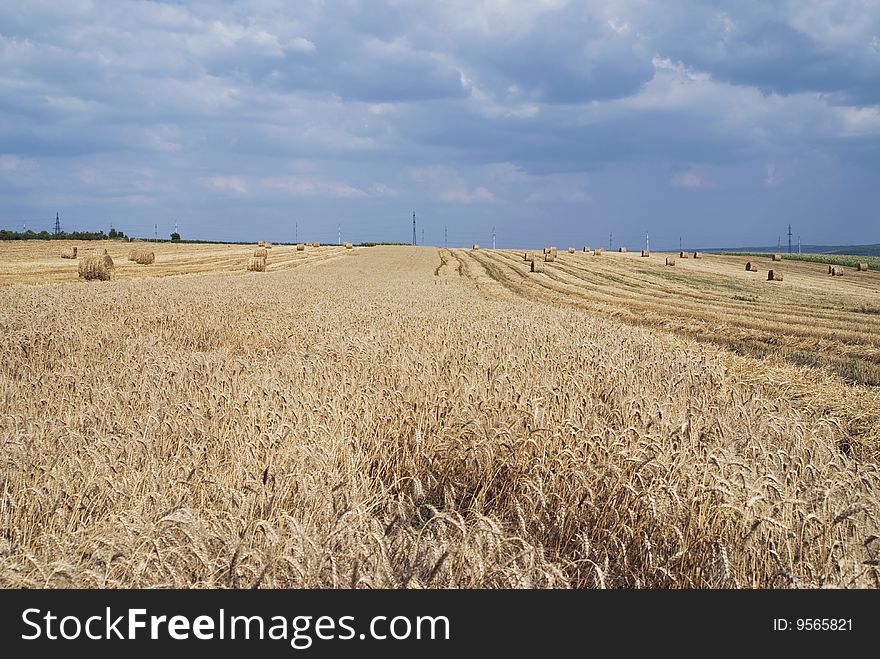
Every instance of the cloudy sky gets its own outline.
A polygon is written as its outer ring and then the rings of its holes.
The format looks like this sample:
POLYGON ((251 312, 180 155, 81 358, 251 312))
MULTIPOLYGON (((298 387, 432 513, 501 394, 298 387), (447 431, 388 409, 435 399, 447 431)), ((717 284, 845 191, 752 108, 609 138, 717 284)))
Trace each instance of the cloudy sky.
POLYGON ((121 229, 131 235, 168 235, 177 221, 184 238, 335 242, 339 224, 343 240, 411 240, 413 210, 417 213, 420 243, 459 245, 491 245, 494 226, 499 247, 596 244, 641 247, 648 232, 653 247, 696 247, 775 244, 789 222, 805 244, 880 243, 880 3, 873 1, 688 2, 675 0, 386 2, 245 0, 225 2, 37 1, 0 3, 0 228, 50 228, 58 211, 65 229, 121 229))

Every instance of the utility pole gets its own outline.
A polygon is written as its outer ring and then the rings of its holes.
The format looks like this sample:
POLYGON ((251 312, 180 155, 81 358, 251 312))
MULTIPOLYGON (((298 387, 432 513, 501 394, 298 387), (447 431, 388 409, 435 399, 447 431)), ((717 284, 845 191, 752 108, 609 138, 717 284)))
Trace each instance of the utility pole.
POLYGON ((492 239, 493 251, 496 247, 496 235, 495 228, 493 225, 492 234, 492 239))
POLYGON ((682 250, 682 238, 680 235, 679 241, 679 245, 680 253, 682 250))
POLYGON ((417 243, 416 238, 416 215, 414 210, 413 212, 413 233, 412 244, 414 247, 417 243))
POLYGON ((342 244, 341 237, 341 224, 338 224, 338 245, 340 245, 342 244))
POLYGON ((609 251, 612 251, 613 249, 613 232, 610 232, 609 235, 609 251))
POLYGON ((296 222, 295 225, 295 243, 298 243, 298 222, 296 222))
POLYGON ((445 224, 444 229, 444 248, 448 247, 448 228, 445 224))
POLYGON ((158 239, 157 223, 155 223, 154 226, 154 238, 158 239))
POLYGON ((798 236, 798 253, 800 256, 801 252, 801 238, 802 237, 798 236))
POLYGON ((792 234, 791 225, 789 222, 788 229, 788 253, 791 254, 792 252, 792 234))
POLYGON ((56 212, 56 218, 55 222, 54 233, 55 235, 59 235, 61 232, 60 221, 60 217, 58 212, 56 212))
POLYGON ((649 240, 649 235, 650 234, 646 233, 646 252, 650 253, 649 240))
POLYGON ((777 252, 781 247, 781 236, 778 237, 777 248, 777 252))

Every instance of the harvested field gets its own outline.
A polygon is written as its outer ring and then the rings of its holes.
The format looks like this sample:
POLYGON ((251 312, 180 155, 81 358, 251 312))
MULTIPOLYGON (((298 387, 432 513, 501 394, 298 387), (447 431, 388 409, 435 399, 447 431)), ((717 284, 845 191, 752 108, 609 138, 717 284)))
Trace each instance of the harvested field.
MULTIPOLYGON (((113 278, 121 280, 148 277, 160 277, 187 274, 241 273, 245 270, 247 262, 257 248, 247 248, 241 245, 136 242, 114 241, 47 241, 33 240, 0 242, 0 286, 16 283, 35 284, 76 281, 78 265, 74 260, 66 261, 58 258, 59 251, 77 249, 79 257, 104 254, 105 248, 115 263, 113 278), (128 259, 131 253, 139 249, 154 253, 155 263, 147 269, 128 259)), ((345 251, 343 247, 330 246, 301 251, 293 245, 272 247, 272 259, 267 268, 270 272, 298 267, 341 256, 345 251)))
MULTIPOLYGON (((72 282, 0 286, 0 396, 4 433, 0 585, 7 587, 611 587, 704 588, 879 587, 880 492, 877 443, 878 388, 848 384, 825 365, 805 368, 776 357, 735 352, 705 336, 767 331, 781 341, 816 340, 806 329, 828 330, 822 349, 830 353, 856 345, 871 355, 878 316, 854 310, 876 298, 880 272, 832 279, 816 264, 787 263, 784 289, 742 272, 742 259, 708 256, 667 270, 660 260, 613 252, 601 259, 561 259, 536 277, 520 251, 378 247, 256 276, 222 270, 200 276, 124 278, 91 286, 72 282), (732 299, 755 294, 760 305, 732 299)), ((154 268, 169 269, 168 251, 154 268)), ((57 264, 57 245, 46 257, 57 264)))

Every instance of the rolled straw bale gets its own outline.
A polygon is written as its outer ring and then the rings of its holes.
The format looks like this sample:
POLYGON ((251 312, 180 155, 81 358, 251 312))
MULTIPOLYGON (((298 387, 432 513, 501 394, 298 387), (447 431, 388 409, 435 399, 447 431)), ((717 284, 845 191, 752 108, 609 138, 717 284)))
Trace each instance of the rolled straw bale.
POLYGON ((350 242, 345 242, 344 244, 344 248, 349 250, 353 249, 353 244, 350 242))
POLYGON ((773 254, 772 259, 774 261, 781 261, 783 258, 781 254, 773 254))
POLYGON ((75 259, 77 256, 77 247, 75 246, 68 249, 63 249, 61 252, 61 258, 66 259, 75 259))
POLYGON ((547 262, 551 262, 555 261, 556 257, 555 253, 551 252, 544 255, 544 261, 547 262))
POLYGON ((768 275, 768 281, 783 281, 783 275, 780 271, 769 270, 768 275))
POLYGON ((296 246, 296 250, 299 251, 304 251, 305 249, 305 244, 297 244, 296 246))
POLYGON ((536 259, 532 259, 530 266, 530 271, 533 273, 544 273, 544 262, 536 259))
POLYGON ((596 248, 594 252, 594 256, 596 256, 601 255, 604 251, 604 249, 602 248, 596 248))
POLYGON ((265 247, 263 248, 259 248, 254 250, 253 258, 262 258, 264 259, 267 258, 268 252, 266 248, 265 247))
POLYGON ((625 253, 627 252, 627 248, 625 247, 620 247, 618 250, 619 253, 625 253))
POLYGON ((747 262, 745 267, 746 271, 755 272, 759 271, 758 270, 757 264, 751 262, 747 262))
POLYGON ((675 258, 673 257, 666 257, 665 264, 665 265, 670 266, 675 266, 675 258))
POLYGON ((108 255, 90 255, 82 258, 79 262, 79 277, 88 280, 99 280, 106 281, 111 280, 114 267, 113 259, 108 255))
POLYGON ((679 258, 686 259, 689 257, 689 254, 685 252, 681 251, 679 254, 679 258))
POLYGON ((259 241, 258 243, 258 247, 262 248, 265 247, 265 241, 259 241))
POLYGON ((869 269, 869 264, 867 263, 858 263, 857 267, 857 271, 868 271, 869 269))
POLYGON ((153 264, 155 260, 155 256, 154 252, 145 249, 141 249, 136 252, 134 261, 139 264, 144 265, 149 265, 153 264))
POLYGON ((702 253, 698 252, 694 252, 693 254, 693 258, 696 259, 702 258, 702 253))
POLYGON ((650 252, 646 250, 642 250, 641 253, 641 257, 650 257, 650 252))
POLYGON ((479 250, 480 248, 479 244, 473 244, 472 249, 473 250, 479 250))
POLYGON ((586 253, 589 253, 591 250, 589 246, 584 246, 582 251, 586 253))
POLYGON ((576 253, 576 251, 574 247, 570 247, 569 249, 568 247, 568 253, 572 254, 576 253))
POLYGON ((253 257, 248 259, 247 266, 247 271, 262 272, 266 271, 266 258, 257 258, 253 257))

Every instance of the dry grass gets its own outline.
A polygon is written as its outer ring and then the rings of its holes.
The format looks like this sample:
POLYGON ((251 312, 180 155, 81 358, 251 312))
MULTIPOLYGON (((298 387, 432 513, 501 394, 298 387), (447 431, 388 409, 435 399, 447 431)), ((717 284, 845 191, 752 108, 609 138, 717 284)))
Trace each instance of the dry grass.
MULTIPOLYGON (((691 338, 639 327, 531 293, 558 279, 527 276, 519 253, 386 247, 359 251, 358 257, 249 277, 231 274, 113 281, 98 287, 65 284, 0 286, 3 424, 0 560, 0 585, 7 587, 615 587, 700 588, 877 587, 880 473, 875 462, 859 458, 844 415, 806 407, 788 388, 804 384, 802 369, 734 355, 691 338)), ((553 270, 599 267, 608 276, 640 266, 663 271, 663 265, 611 255, 606 259, 561 261, 553 270)), ((830 406, 839 389, 819 379, 814 388, 830 406)))

